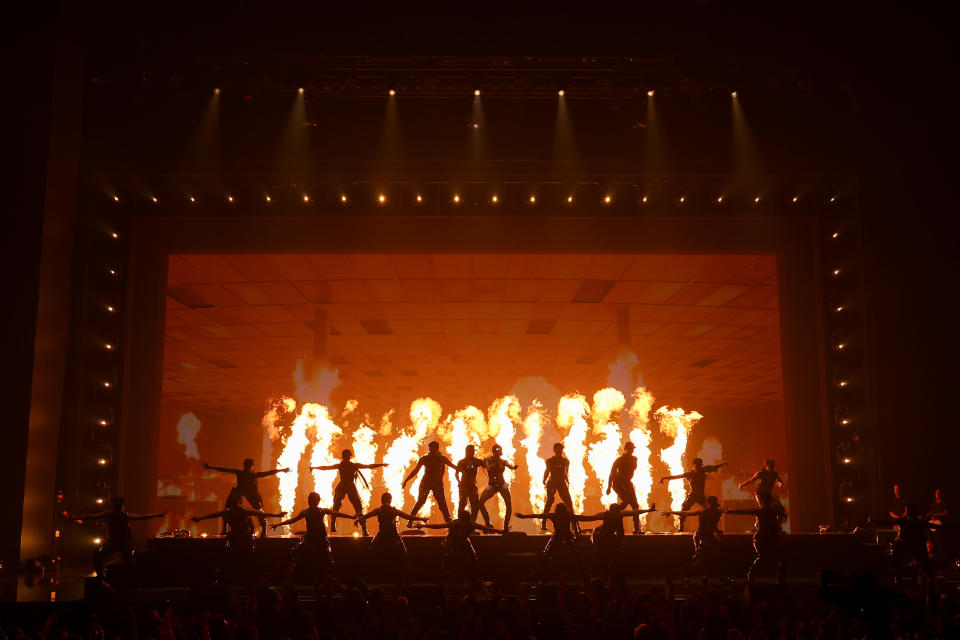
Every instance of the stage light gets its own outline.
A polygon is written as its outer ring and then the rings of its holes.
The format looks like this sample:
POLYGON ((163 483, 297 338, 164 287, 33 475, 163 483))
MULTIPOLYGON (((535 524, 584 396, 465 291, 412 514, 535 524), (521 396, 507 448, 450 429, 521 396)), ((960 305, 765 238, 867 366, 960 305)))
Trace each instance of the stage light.
POLYGON ((612 199, 611 200, 611 196, 608 195, 604 197, 604 203, 606 204, 610 204, 612 199))
POLYGON ((105 419, 100 419, 98 422, 100 426, 104 426, 105 427, 109 425, 109 421, 105 419))
POLYGON ((103 498, 97 498, 95 501, 95 503, 99 505, 103 504, 103 498))
POLYGON ((202 538, 204 538, 208 537, 208 534, 204 532, 200 534, 201 539, 202 538))
POLYGON ((108 389, 112 387, 112 383, 109 381, 103 381, 102 384, 103 387, 108 389))
POLYGON ((386 196, 383 194, 379 194, 378 197, 378 201, 380 204, 384 204, 386 201, 386 196))
POLYGON ((353 535, 354 538, 358 538, 360 534, 356 531, 354 531, 352 535, 353 535))
POLYGON ((104 466, 107 464, 107 460, 104 458, 99 458, 97 461, 98 465, 103 466, 104 466))
POLYGON ((234 201, 234 198, 230 195, 227 196, 227 201, 231 203, 234 201))
POLYGON ((573 202, 573 196, 569 194, 566 200, 568 204, 572 204, 573 202))
POLYGON ((92 541, 94 545, 99 545, 102 543, 102 539, 98 537, 97 537, 92 540, 92 541))
POLYGON ((846 380, 842 380, 838 382, 838 386, 842 388, 845 388, 847 385, 848 384, 846 380))
POLYGON ((841 305, 842 306, 838 306, 835 308, 835 312, 839 313, 843 311, 844 309, 845 308, 841 305))
POLYGON ((794 196, 791 201, 794 203, 797 203, 799 199, 799 196, 794 196))
POLYGON ((491 202, 495 204, 498 202, 498 197, 495 193, 491 198, 491 202))
POLYGON ((842 419, 840 424, 846 426, 850 424, 850 420, 848 419, 842 419))
POLYGON ((475 89, 474 92, 474 96, 480 96, 481 93, 479 89, 475 89))
POLYGON ((845 343, 838 343, 835 348, 840 351, 844 350, 846 346, 845 343))
POLYGON ((837 232, 833 232, 831 236, 832 239, 836 239, 839 237, 839 233, 837 232))
POLYGON ((346 203, 348 199, 346 195, 342 193, 340 199, 342 203, 346 203))
POLYGON ((388 93, 390 97, 391 96, 395 96, 396 95, 396 91, 394 89, 390 89, 388 93))
POLYGON ((760 201, 760 196, 756 196, 753 201, 754 201, 754 204, 758 204, 760 201))
POLYGON ((421 203, 422 203, 423 200, 422 195, 418 194, 416 196, 416 202, 421 203))
POLYGON ((529 198, 530 205, 531 204, 535 204, 536 200, 536 196, 532 194, 531 194, 529 198))
POLYGON ((649 97, 653 97, 655 93, 653 89, 647 91, 647 96, 649 97))
POLYGON ((717 197, 716 201, 719 205, 720 204, 723 202, 724 197, 721 195, 717 197))
POLYGON ((852 463, 852 459, 848 457, 845 457, 841 460, 843 464, 848 464, 852 463))
POLYGON ((58 529, 54 531, 54 537, 56 538, 60 538, 61 534, 61 531, 58 529))
POLYGON ((155 196, 150 196, 150 200, 154 203, 158 203, 158 198, 155 196))
POLYGON ((104 349, 108 351, 112 351, 113 349, 113 345, 109 343, 105 343, 107 344, 104 344, 104 349))
POLYGON ((641 199, 641 203, 646 204, 648 201, 648 196, 644 195, 641 199))
POLYGON ((460 197, 458 194, 454 194, 453 198, 453 202, 458 204, 460 201, 460 197))
POLYGON ((298 90, 298 94, 302 94, 301 95, 304 93, 304 89, 303 87, 299 87, 298 90))
POLYGON ((217 95, 219 95, 221 90, 219 89, 221 88, 215 88, 214 90, 214 94, 217 95))
POLYGON ((111 305, 107 305, 105 308, 105 310, 109 313, 113 313, 117 310, 116 309, 115 307, 111 305))
POLYGON ((564 89, 563 91, 562 89, 558 91, 558 95, 561 97, 563 97, 565 94, 564 89))
POLYGON ((113 195, 113 200, 118 203, 119 201, 119 197, 117 195, 113 195))
POLYGON ((737 91, 732 91, 731 93, 731 97, 733 98, 737 98, 738 96, 737 91))
POLYGON ((685 203, 685 196, 681 196, 679 199, 679 203, 681 204, 685 203))
POLYGON ((842 271, 838 268, 839 269, 834 269, 832 273, 835 276, 839 276, 841 272, 842 271))
POLYGON ((265 198, 266 203, 271 203, 272 201, 272 199, 270 195, 266 195, 265 198))
POLYGON ((303 196, 303 202, 305 203, 309 203, 310 200, 309 195, 305 194, 303 196))
POLYGON ((836 196, 832 196, 829 200, 830 203, 832 203, 836 202, 837 198, 836 196))
POLYGON ((115 277, 119 274, 117 270, 113 268, 108 268, 107 271, 108 275, 115 277))
POLYGON ((196 199, 193 195, 189 196, 189 201, 192 203, 196 203, 196 199))
POLYGON ((119 234, 116 232, 111 232, 110 235, 111 238, 115 240, 118 239, 119 239, 119 234))

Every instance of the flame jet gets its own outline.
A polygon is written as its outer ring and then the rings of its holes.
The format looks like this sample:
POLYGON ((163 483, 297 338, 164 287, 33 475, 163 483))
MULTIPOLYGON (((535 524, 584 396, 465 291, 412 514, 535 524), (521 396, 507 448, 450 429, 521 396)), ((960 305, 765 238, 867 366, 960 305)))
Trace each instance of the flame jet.
MULTIPOLYGON (((681 408, 671 409, 665 405, 656 410, 655 415, 659 423, 661 432, 669 437, 674 437, 674 442, 670 447, 661 450, 661 458, 667 466, 671 475, 684 474, 683 459, 685 453, 689 434, 692 428, 703 416, 695 411, 687 413, 681 408)), ((671 511, 681 511, 686 492, 685 487, 679 485, 669 489, 671 498, 671 511)))
POLYGON ((586 417, 590 409, 585 397, 579 394, 570 394, 562 397, 558 404, 556 423, 561 432, 565 434, 563 440, 564 448, 570 461, 568 473, 568 478, 575 511, 579 513, 583 511, 586 484, 588 479, 584 462, 587 454, 586 441, 588 428, 586 417))
MULTIPOLYGON (((628 438, 636 447, 634 454, 637 458, 638 466, 633 478, 634 489, 641 505, 650 504, 653 485, 653 471, 651 461, 651 434, 649 428, 649 415, 654 402, 654 397, 645 387, 639 387, 634 390, 633 397, 633 402, 629 410, 632 422, 632 427, 628 438)), ((646 528, 648 516, 644 514, 643 519, 646 528)))
POLYGON ((544 421, 543 406, 539 400, 534 399, 527 410, 527 415, 523 423, 524 439, 520 441, 526 452, 526 461, 529 478, 529 498, 532 511, 541 512, 545 504, 546 492, 542 479, 546 470, 546 463, 540 456, 539 452, 543 430, 544 421))
MULTIPOLYGON (((597 479, 602 479, 609 473, 620 452, 622 437, 617 421, 613 419, 615 414, 623 409, 625 405, 625 397, 620 391, 608 387, 594 393, 591 417, 593 424, 593 433, 601 435, 601 439, 590 445, 588 453, 588 459, 597 479)), ((617 497, 601 490, 601 502, 605 508, 617 502, 617 497)))

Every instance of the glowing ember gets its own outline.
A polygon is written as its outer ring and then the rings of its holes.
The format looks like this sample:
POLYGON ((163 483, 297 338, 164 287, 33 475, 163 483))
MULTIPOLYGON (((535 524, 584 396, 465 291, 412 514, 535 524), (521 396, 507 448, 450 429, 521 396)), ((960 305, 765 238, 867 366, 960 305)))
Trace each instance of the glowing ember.
MULTIPOLYGON (((675 438, 673 444, 666 449, 661 449, 661 458, 668 468, 670 475, 678 475, 684 473, 683 459, 685 454, 689 432, 696 423, 701 419, 702 415, 695 411, 688 413, 680 408, 670 409, 666 406, 661 406, 655 413, 660 425, 661 432, 670 437, 675 438)), ((687 489, 679 482, 671 483, 669 488, 671 499, 671 510, 680 511, 687 489)))
POLYGON ((558 404, 556 424, 565 434, 563 440, 566 455, 570 461, 568 475, 570 490, 575 510, 578 514, 583 511, 587 475, 584 463, 586 456, 587 421, 586 416, 589 411, 589 406, 584 396, 577 394, 571 394, 562 397, 558 404))
POLYGON ((523 423, 523 429, 525 437, 521 442, 526 452, 526 461, 529 478, 529 497, 532 512, 541 512, 545 504, 546 492, 542 479, 546 468, 546 463, 539 453, 544 422, 543 407, 539 400, 534 400, 527 410, 527 415, 523 423))
POLYGON ((613 464, 620 452, 622 437, 615 415, 622 410, 625 404, 625 397, 620 391, 609 387, 595 392, 593 399, 593 409, 591 415, 594 435, 600 434, 601 439, 589 445, 588 460, 596 476, 601 482, 601 503, 606 507, 617 502, 617 497, 612 491, 609 495, 605 492, 606 478, 613 464))
POLYGON ((177 425, 178 443, 183 444, 185 448, 185 457, 193 459, 199 459, 199 455, 196 442, 196 437, 201 427, 201 423, 197 417, 191 412, 183 415, 180 419, 177 425))

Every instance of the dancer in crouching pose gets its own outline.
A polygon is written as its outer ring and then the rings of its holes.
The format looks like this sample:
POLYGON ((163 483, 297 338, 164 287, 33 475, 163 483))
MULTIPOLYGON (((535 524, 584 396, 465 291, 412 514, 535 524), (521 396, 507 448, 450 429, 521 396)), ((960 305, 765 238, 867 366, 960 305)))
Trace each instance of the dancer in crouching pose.
POLYGON ((406 518, 409 522, 417 521, 427 523, 427 518, 421 517, 406 513, 392 506, 392 496, 388 491, 381 495, 381 505, 356 519, 359 526, 363 521, 375 516, 378 522, 378 532, 371 541, 370 548, 384 564, 397 567, 399 574, 399 584, 405 584, 407 577, 407 551, 396 525, 396 521, 398 517, 406 518))
POLYGON ((103 580, 104 576, 104 565, 106 560, 118 552, 121 554, 123 563, 131 567, 135 566, 135 547, 130 525, 130 521, 140 521, 163 517, 169 512, 165 511, 159 513, 143 515, 130 514, 125 511, 125 498, 118 497, 113 500, 113 510, 87 515, 69 516, 69 520, 76 522, 101 520, 105 520, 107 524, 107 536, 97 547, 93 555, 94 568, 98 579, 103 580))
POLYGON ((302 561, 306 563, 309 568, 309 573, 313 577, 315 590, 317 589, 321 580, 327 577, 334 561, 325 523, 325 516, 331 516, 333 523, 338 518, 352 519, 356 517, 344 513, 319 507, 320 497, 316 492, 311 492, 308 496, 308 507, 290 519, 271 525, 272 530, 282 526, 291 525, 301 520, 306 522, 306 531, 298 544, 291 552, 291 560, 294 567, 302 561))
MULTIPOLYGON (((257 481, 260 478, 290 471, 286 468, 257 472, 253 471, 254 462, 252 458, 248 458, 243 461, 243 469, 214 466, 203 462, 201 467, 205 470, 234 474, 236 478, 236 487, 231 493, 235 492, 247 500, 248 504, 254 509, 263 510, 263 500, 258 490, 257 481)), ((260 526, 260 533, 262 537, 267 535, 266 519, 261 516, 257 516, 260 526)), ((232 499, 228 496, 228 502, 232 499)), ((239 507, 239 499, 236 503, 239 507)))
POLYGON ((676 515, 682 518, 693 516, 698 517, 698 527, 693 537, 694 551, 691 570, 700 573, 705 577, 716 571, 720 548, 720 534, 719 524, 724 511, 720 506, 718 498, 714 496, 709 496, 704 507, 695 511, 664 512, 664 515, 676 515))
MULTIPOLYGON (((368 486, 361 469, 373 469, 388 466, 384 463, 377 463, 365 464, 352 462, 352 450, 344 449, 341 455, 341 462, 334 465, 311 467, 312 470, 338 470, 338 483, 334 490, 333 511, 339 511, 345 498, 348 498, 355 511, 355 517, 363 515, 363 505, 356 484, 358 478, 363 482, 364 486, 368 486)), ((330 533, 336 533, 336 518, 332 518, 330 526, 330 533)), ((361 521, 361 528, 364 536, 368 535, 365 524, 361 521)))
POLYGON ((516 514, 517 519, 548 519, 552 524, 554 531, 541 553, 545 570, 548 564, 554 564, 561 568, 561 579, 565 580, 567 576, 566 570, 567 566, 573 566, 580 577, 585 581, 587 577, 582 557, 577 546, 577 535, 574 529, 574 524, 583 518, 571 512, 564 502, 555 505, 554 511, 550 513, 516 514))
POLYGON ((618 573, 616 568, 621 554, 624 536, 623 518, 636 516, 656 511, 656 505, 650 505, 649 509, 638 511, 621 509, 620 504, 614 503, 604 511, 592 516, 583 515, 579 516, 574 520, 581 522, 590 521, 601 521, 600 525, 593 530, 592 541, 597 555, 606 565, 608 573, 612 578, 618 573))

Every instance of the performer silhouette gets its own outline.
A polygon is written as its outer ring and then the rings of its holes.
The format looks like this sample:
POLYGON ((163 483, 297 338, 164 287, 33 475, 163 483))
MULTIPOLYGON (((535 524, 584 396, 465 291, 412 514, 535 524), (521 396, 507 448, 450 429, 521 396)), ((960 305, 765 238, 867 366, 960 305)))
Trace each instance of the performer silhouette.
POLYGON ((573 565, 582 578, 586 578, 582 557, 576 543, 577 534, 574 529, 574 524, 582 518, 574 514, 565 503, 561 502, 555 506, 554 512, 549 513, 515 514, 518 519, 545 519, 551 521, 554 531, 541 553, 545 566, 552 563, 560 567, 563 577, 566 577, 566 568, 573 565))
POLYGON ((655 505, 651 505, 647 510, 638 511, 621 509, 620 504, 614 503, 604 511, 591 516, 584 515, 578 516, 575 520, 580 522, 587 521, 601 521, 600 525, 593 531, 592 540, 596 552, 599 558, 606 564, 609 576, 617 575, 617 566, 625 533, 623 525, 623 518, 656 511, 655 505))
MULTIPOLYGON (((244 498, 253 509, 263 510, 263 500, 257 488, 257 479, 289 471, 287 468, 258 472, 253 471, 254 462, 252 458, 248 458, 243 461, 243 469, 214 466, 203 462, 201 467, 206 470, 211 470, 223 473, 230 473, 236 475, 236 491, 244 498)), ((257 518, 260 525, 260 536, 267 536, 266 518, 259 516, 257 518)))
MULTIPOLYGON (((555 443, 553 447, 554 455, 547 459, 543 478, 543 482, 546 488, 546 499, 543 512, 550 512, 557 494, 570 511, 573 512, 573 502, 569 490, 568 476, 569 460, 563 455, 564 447, 563 443, 555 443)), ((541 530, 547 530, 546 519, 541 522, 541 530)))
POLYGON ((772 494, 757 493, 760 504, 758 509, 726 510, 728 514, 752 515, 756 518, 755 531, 753 538, 753 544, 755 552, 755 558, 747 573, 747 583, 752 582, 756 570, 764 561, 771 560, 776 562, 778 582, 782 582, 784 573, 782 548, 781 544, 782 524, 786 519, 787 513, 783 506, 772 494))
MULTIPOLYGON (((322 470, 338 470, 338 483, 334 490, 333 511, 339 511, 345 497, 349 499, 357 517, 363 514, 363 505, 356 484, 358 476, 365 486, 369 487, 362 473, 361 469, 373 469, 388 466, 384 463, 378 463, 364 464, 352 462, 352 450, 344 449, 341 456, 341 462, 334 465, 311 467, 311 469, 322 470)), ((336 533, 336 518, 331 518, 330 533, 336 533)), ((363 536, 369 535, 364 522, 360 522, 363 536)))
POLYGON ((140 521, 164 517, 169 511, 144 515, 130 514, 125 511, 125 500, 121 497, 116 497, 113 502, 113 510, 86 515, 68 516, 68 520, 76 522, 100 520, 105 520, 107 524, 107 536, 98 546, 93 555, 94 566, 97 577, 102 580, 104 576, 104 566, 107 559, 119 552, 125 565, 135 566, 135 546, 129 522, 134 521, 140 521))
POLYGON ((707 474, 715 472, 728 464, 724 461, 714 465, 704 465, 702 458, 694 458, 693 463, 693 468, 685 473, 660 478, 660 483, 677 479, 686 479, 689 484, 689 490, 678 512, 679 518, 679 531, 684 531, 685 514, 696 504, 706 508, 707 500, 705 489, 707 474))
POLYGON ((763 468, 755 473, 752 477, 738 485, 741 490, 753 483, 757 481, 756 498, 757 504, 762 507, 763 503, 763 496, 766 495, 773 497, 773 491, 775 487, 783 486, 782 480, 775 469, 775 460, 767 458, 765 461, 763 468))
POLYGON ((892 559, 894 567, 894 577, 896 584, 902 580, 902 567, 909 559, 913 559, 927 579, 933 576, 933 568, 926 546, 929 532, 940 528, 942 525, 930 521, 930 515, 921 515, 919 507, 915 504, 908 504, 903 516, 894 518, 890 521, 880 521, 876 524, 894 525, 898 531, 897 536, 892 544, 892 559))
POLYGON ((482 515, 487 526, 491 526, 488 512, 481 503, 478 490, 477 477, 478 469, 485 468, 484 461, 475 456, 475 446, 471 444, 465 447, 465 456, 456 464, 459 493, 457 510, 458 514, 466 508, 469 502, 469 512, 475 515, 478 511, 482 515))
POLYGON ((325 577, 334 562, 325 524, 325 516, 330 516, 333 523, 338 518, 355 519, 356 517, 334 510, 319 508, 320 496, 315 492, 311 492, 308 496, 308 507, 300 511, 296 516, 270 526, 274 530, 280 526, 291 525, 301 520, 306 522, 306 532, 298 544, 291 552, 291 559, 295 566, 301 558, 305 558, 309 565, 311 575, 314 579, 315 590, 319 584, 321 577, 325 577))
POLYGON ((701 509, 693 511, 664 512, 664 515, 676 515, 682 518, 694 516, 698 517, 698 527, 693 537, 694 553, 692 560, 692 571, 703 571, 706 577, 715 566, 719 556, 720 534, 719 524, 724 511, 720 506, 718 498, 710 495, 701 509))
POLYGON ((205 515, 191 518, 192 522, 199 522, 207 519, 218 518, 226 518, 227 526, 227 532, 226 541, 228 550, 237 554, 253 552, 253 531, 249 519, 252 517, 265 522, 265 518, 283 517, 287 512, 266 513, 261 510, 246 509, 241 506, 241 493, 230 493, 225 509, 205 515))
MULTIPOLYGON (((515 470, 519 467, 502 459, 502 447, 495 444, 492 448, 492 455, 486 459, 484 463, 488 478, 488 485, 479 498, 481 506, 485 509, 485 503, 496 494, 500 495, 504 502, 505 510, 503 529, 508 532, 512 511, 512 503, 509 487, 505 480, 504 475, 506 469, 515 470)), ((474 520, 477 514, 473 514, 474 520)))
MULTIPOLYGON (((639 503, 632 480, 638 464, 637 458, 632 454, 636 447, 633 443, 628 441, 624 446, 624 453, 614 461, 608 480, 606 492, 609 496, 611 489, 615 491, 622 507, 630 507, 635 511, 640 512, 639 503)), ((641 534, 639 515, 635 514, 633 518, 633 534, 641 534)))
POLYGON ((441 562, 441 571, 451 574, 454 587, 458 581, 457 569, 462 566, 464 571, 468 574, 469 581, 473 583, 477 580, 476 569, 478 557, 470 538, 473 533, 478 530, 488 533, 496 533, 505 534, 505 530, 478 524, 467 510, 459 510, 457 518, 448 523, 434 524, 423 524, 421 528, 438 529, 448 529, 444 544, 444 551, 441 562))
MULTIPOLYGON (((420 458, 416 466, 404 480, 401 487, 403 487, 419 473, 420 469, 424 468, 424 474, 419 486, 418 498, 411 512, 414 517, 426 501, 431 492, 445 522, 450 522, 450 516, 446 500, 443 482, 443 473, 445 465, 454 469, 458 468, 446 456, 440 453, 440 447, 438 442, 434 441, 428 444, 428 453, 420 458)), ((412 527, 412 518, 408 522, 408 527, 412 527)))
POLYGON ((401 582, 406 582, 407 564, 407 550, 397 529, 396 522, 397 517, 404 517, 408 522, 417 521, 426 523, 428 518, 420 517, 406 513, 392 506, 392 496, 388 491, 381 495, 381 506, 374 509, 356 519, 359 525, 367 519, 376 516, 378 523, 378 531, 371 542, 370 548, 381 560, 385 560, 385 564, 398 567, 401 582))

